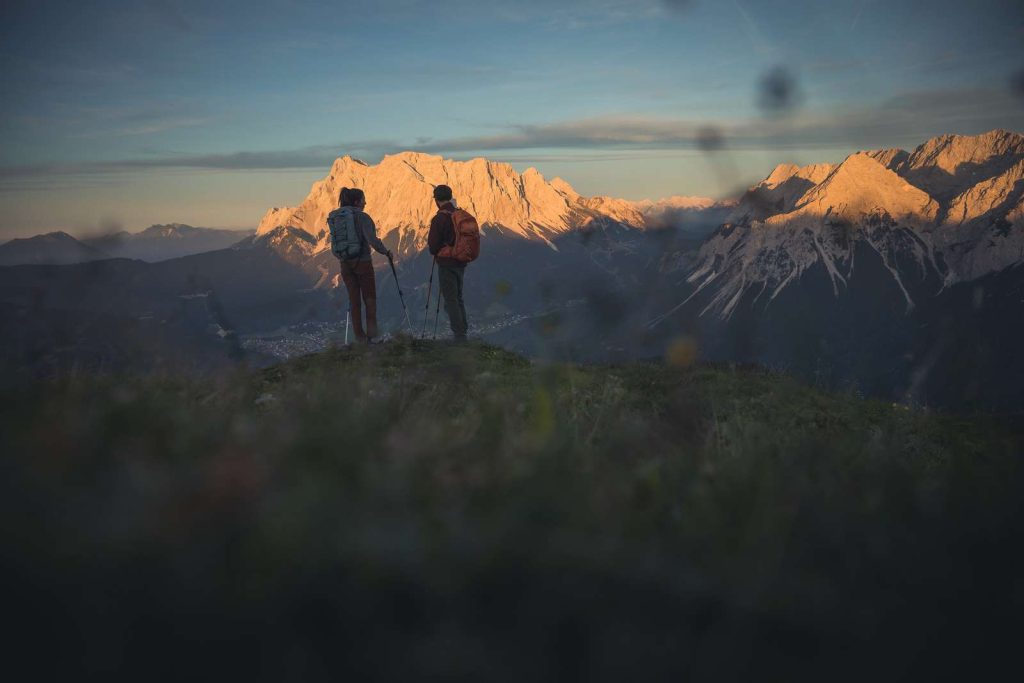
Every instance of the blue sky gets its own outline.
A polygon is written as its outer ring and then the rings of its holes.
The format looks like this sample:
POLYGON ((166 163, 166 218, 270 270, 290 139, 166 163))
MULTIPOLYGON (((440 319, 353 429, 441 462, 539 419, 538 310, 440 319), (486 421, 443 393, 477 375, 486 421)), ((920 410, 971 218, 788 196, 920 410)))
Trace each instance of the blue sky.
POLYGON ((1010 86, 1024 71, 1024 10, 1018 1, 839 0, 820 2, 670 0, 523 2, 380 0, 322 3, 293 0, 34 2, 8 1, 0 11, 0 64, 7 94, 0 121, 0 239, 56 229, 77 233, 120 227, 135 230, 160 222, 252 228, 268 206, 297 204, 336 156, 351 154, 373 162, 387 153, 411 148, 456 158, 484 156, 563 177, 584 193, 637 198, 676 194, 726 196, 763 176, 778 162, 836 161, 856 149, 914 145, 946 132, 973 134, 997 127, 1024 130, 1024 93, 1010 86), (765 82, 772 79, 793 96, 765 104, 765 82), (711 154, 700 146, 711 134, 722 146, 711 154))

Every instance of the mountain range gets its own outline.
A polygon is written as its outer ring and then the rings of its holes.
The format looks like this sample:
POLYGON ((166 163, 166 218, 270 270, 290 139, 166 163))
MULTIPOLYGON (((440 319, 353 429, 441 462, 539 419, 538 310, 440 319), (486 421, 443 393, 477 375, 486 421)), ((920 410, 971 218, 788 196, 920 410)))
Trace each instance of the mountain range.
POLYGON ((726 222, 704 241, 669 295, 677 299, 649 320, 648 332, 659 339, 685 328, 702 340, 704 357, 756 362, 874 394, 933 405, 1024 406, 1024 366, 1017 351, 1024 333, 1024 135, 998 130, 975 136, 946 135, 929 140, 912 151, 890 149, 853 153, 838 165, 780 166, 743 196, 726 222))
POLYGON ((235 230, 195 227, 186 224, 172 223, 151 226, 137 233, 122 231, 111 234, 84 239, 85 243, 95 247, 116 258, 130 258, 153 262, 227 248, 253 234, 252 230, 235 230))
POLYGON ((520 174, 510 165, 479 158, 464 162, 413 152, 385 156, 379 164, 372 166, 347 156, 335 161, 327 177, 315 184, 306 199, 296 208, 271 208, 260 222, 255 237, 263 238, 283 229, 294 228, 301 230, 313 239, 313 250, 327 249, 326 215, 337 207, 341 187, 357 187, 364 190, 368 204, 382 238, 392 237, 399 255, 421 250, 426 243, 426 231, 436 210, 432 197, 433 187, 440 184, 450 185, 459 204, 474 215, 485 232, 494 232, 550 243, 558 236, 593 223, 610 220, 636 227, 644 226, 644 217, 631 202, 606 197, 584 198, 560 177, 548 181, 533 167, 520 174))
MULTIPOLYGON (((681 198, 652 202, 635 202, 603 196, 584 197, 562 178, 547 179, 533 167, 519 173, 511 165, 479 158, 465 162, 412 152, 386 156, 374 166, 348 156, 335 160, 327 176, 313 184, 308 196, 296 207, 272 208, 264 215, 250 244, 271 249, 309 274, 315 288, 335 288, 339 281, 337 262, 329 250, 325 218, 337 205, 341 187, 359 187, 366 193, 367 207, 385 244, 394 252, 401 271, 413 282, 428 284, 431 262, 424 254, 429 223, 436 211, 431 192, 436 184, 449 184, 459 205, 475 215, 483 232, 483 255, 474 270, 482 274, 483 282, 477 283, 483 292, 503 291, 512 293, 477 302, 480 308, 496 311, 514 310, 516 302, 533 307, 544 299, 578 296, 580 287, 604 280, 608 259, 615 259, 615 267, 625 265, 624 252, 635 257, 647 228, 666 227, 666 209, 680 209, 681 198), (596 234, 614 233, 615 239, 592 239, 596 234), (589 242, 585 252, 579 250, 581 235, 589 242)), ((688 236, 708 233, 720 223, 723 208, 732 205, 701 198, 686 198, 688 236)))
MULTIPOLYGON (((857 152, 838 164, 780 165, 733 203, 686 197, 640 202, 580 195, 566 181, 483 159, 456 161, 410 152, 388 156, 374 166, 347 156, 338 159, 296 207, 268 209, 254 234, 226 248, 159 264, 125 268, 115 259, 43 272, 32 266, 0 270, 5 296, 0 303, 23 317, 33 304, 53 318, 98 307, 106 296, 135 302, 104 311, 132 319, 173 315, 184 321, 181 301, 213 296, 189 330, 253 332, 310 320, 343 321, 345 296, 337 286, 338 267, 328 248, 324 221, 343 186, 362 187, 379 233, 394 253, 417 335, 433 327, 436 287, 430 287, 431 260, 424 250, 427 226, 436 209, 430 195, 434 184, 450 184, 459 203, 477 216, 484 233, 482 255, 467 274, 467 304, 476 334, 539 357, 613 361, 641 357, 660 357, 682 339, 707 360, 752 362, 788 371, 820 383, 896 400, 957 408, 1022 409, 1022 356, 1017 351, 1024 336, 1024 175, 1024 137, 1004 130, 976 136, 947 135, 929 140, 913 150, 887 149, 857 152), (73 304, 47 293, 57 274, 78 272, 63 279, 81 290, 73 304)), ((380 317, 385 329, 399 329, 403 318, 389 270, 378 271, 380 317)))
POLYGON ((63 231, 57 231, 27 238, 17 238, 0 245, 0 266, 20 265, 24 264, 53 265, 80 263, 110 258, 110 255, 95 247, 82 242, 63 231))
POLYGON ((139 233, 122 231, 91 237, 76 238, 61 230, 28 238, 19 238, 0 245, 0 265, 60 265, 93 261, 112 258, 127 258, 154 262, 226 248, 251 235, 253 231, 243 231, 194 227, 183 224, 152 225, 139 233))
POLYGON ((925 294, 934 294, 958 282, 969 282, 1023 262, 1024 254, 1024 136, 1005 131, 994 131, 978 136, 944 136, 932 139, 910 153, 894 149, 855 153, 836 166, 824 164, 804 167, 781 165, 743 197, 725 224, 702 245, 696 268, 687 280, 702 290, 714 291, 707 309, 727 318, 748 293, 754 291, 765 306, 815 265, 825 268, 834 295, 847 288, 856 270, 858 248, 865 247, 893 278, 908 310, 918 304, 911 292, 923 281, 930 281, 925 294))

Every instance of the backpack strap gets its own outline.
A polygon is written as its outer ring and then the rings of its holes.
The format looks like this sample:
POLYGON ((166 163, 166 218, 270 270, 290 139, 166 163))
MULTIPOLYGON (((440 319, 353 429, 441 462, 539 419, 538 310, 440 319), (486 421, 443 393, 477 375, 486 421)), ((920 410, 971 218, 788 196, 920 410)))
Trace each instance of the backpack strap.
POLYGON ((439 209, 439 212, 448 214, 452 222, 452 239, 451 243, 444 246, 454 247, 457 237, 456 233, 457 231, 456 225, 454 219, 454 214, 457 209, 447 210, 443 209, 439 209))

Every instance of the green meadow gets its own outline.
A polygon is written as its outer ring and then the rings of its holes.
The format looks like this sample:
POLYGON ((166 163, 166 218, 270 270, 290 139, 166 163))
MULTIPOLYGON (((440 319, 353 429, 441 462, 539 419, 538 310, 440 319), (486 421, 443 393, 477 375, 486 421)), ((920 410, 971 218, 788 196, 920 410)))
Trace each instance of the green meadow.
POLYGON ((80 374, 9 390, 2 397, 4 579, 25 642, 47 642, 53 650, 23 652, 43 674, 127 672, 164 679, 189 676, 201 660, 208 671, 266 680, 335 678, 481 680, 637 680, 669 676, 691 680, 908 678, 987 664, 1010 643, 1024 593, 1019 545, 1024 528, 1021 424, 989 417, 945 416, 818 390, 758 368, 649 363, 608 366, 542 365, 480 342, 459 346, 402 339, 379 347, 329 350, 268 368, 198 378, 80 374))

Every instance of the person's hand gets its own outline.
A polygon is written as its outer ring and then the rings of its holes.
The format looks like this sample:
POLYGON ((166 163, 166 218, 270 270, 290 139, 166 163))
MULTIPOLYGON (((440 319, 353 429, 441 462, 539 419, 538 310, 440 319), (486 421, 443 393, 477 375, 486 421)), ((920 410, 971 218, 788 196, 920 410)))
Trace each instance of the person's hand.
POLYGON ((391 250, 388 250, 386 254, 386 255, 389 260, 393 260, 393 254, 391 250))

